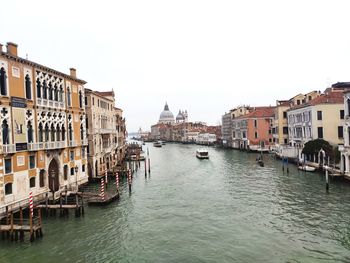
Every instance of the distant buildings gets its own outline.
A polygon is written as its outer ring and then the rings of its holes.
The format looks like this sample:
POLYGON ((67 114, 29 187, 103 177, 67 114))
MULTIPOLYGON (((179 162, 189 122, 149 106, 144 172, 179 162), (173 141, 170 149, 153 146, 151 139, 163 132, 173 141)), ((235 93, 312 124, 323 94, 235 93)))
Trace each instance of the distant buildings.
POLYGON ((350 175, 350 134, 349 129, 350 125, 347 117, 350 111, 350 83, 342 82, 333 84, 322 93, 319 91, 314 91, 304 94, 299 94, 288 100, 277 100, 275 107, 243 107, 239 107, 230 111, 222 116, 222 137, 224 146, 240 149, 259 151, 275 151, 279 157, 291 158, 297 160, 307 160, 308 157, 302 155, 302 151, 306 143, 312 140, 322 139, 327 141, 336 148, 339 144, 339 149, 341 153, 341 170, 350 175), (236 115, 241 111, 241 116, 236 115))
POLYGON ((151 140, 157 140, 170 141, 186 143, 193 143, 212 144, 216 143, 219 138, 221 138, 221 127, 212 126, 208 126, 204 123, 200 122, 188 122, 188 114, 187 110, 183 111, 179 110, 179 112, 175 120, 172 113, 169 109, 168 103, 166 103, 163 110, 160 115, 158 123, 151 126, 151 140))

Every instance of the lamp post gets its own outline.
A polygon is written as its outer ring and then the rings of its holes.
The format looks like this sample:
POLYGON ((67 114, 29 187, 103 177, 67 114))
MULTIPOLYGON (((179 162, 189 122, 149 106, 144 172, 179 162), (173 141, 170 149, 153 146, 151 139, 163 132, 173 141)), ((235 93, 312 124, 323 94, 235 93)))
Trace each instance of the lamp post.
POLYGON ((78 192, 78 187, 77 178, 78 174, 77 176, 78 171, 78 167, 77 164, 74 168, 76 176, 76 184, 77 190, 78 192))

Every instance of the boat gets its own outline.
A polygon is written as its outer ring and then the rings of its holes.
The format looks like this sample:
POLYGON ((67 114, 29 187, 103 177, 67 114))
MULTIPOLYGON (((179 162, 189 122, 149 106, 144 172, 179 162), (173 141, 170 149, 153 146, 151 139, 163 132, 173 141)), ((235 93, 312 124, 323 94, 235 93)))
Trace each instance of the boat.
POLYGON ((306 165, 305 165, 298 166, 298 169, 304 171, 310 172, 314 172, 316 169, 317 168, 310 166, 306 165))
POLYGON ((162 143, 159 141, 157 141, 153 143, 153 146, 156 147, 162 147, 162 143))
POLYGON ((259 154, 261 155, 257 157, 256 160, 258 164, 262 167, 264 167, 264 165, 262 153, 259 154))
POLYGON ((161 142, 162 145, 166 145, 166 142, 164 141, 161 142))
POLYGON ((198 149, 196 152, 196 157, 200 159, 209 159, 209 155, 208 150, 204 149, 198 149))

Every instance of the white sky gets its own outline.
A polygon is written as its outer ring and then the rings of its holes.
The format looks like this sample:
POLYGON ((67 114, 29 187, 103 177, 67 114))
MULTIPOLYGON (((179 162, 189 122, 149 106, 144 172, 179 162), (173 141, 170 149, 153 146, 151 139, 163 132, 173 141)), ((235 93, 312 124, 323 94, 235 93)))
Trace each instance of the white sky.
POLYGON ((26 1, 11 0, 1 2, 0 43, 11 41, 19 44, 19 55, 53 68, 68 74, 70 67, 75 67, 79 78, 86 80, 88 88, 100 91, 114 89, 117 97, 117 107, 123 108, 129 131, 136 131, 140 126, 145 130, 157 122, 166 100, 175 117, 180 109, 188 109, 190 120, 218 124, 224 112, 240 104, 259 105, 274 105, 277 99, 287 99, 299 93, 305 93, 312 90, 323 90, 331 83, 350 80, 350 21, 349 16, 350 2, 334 0, 324 1, 299 0, 287 1, 280 0, 208 1, 203 0, 115 1, 77 1, 70 0, 50 1, 38 0, 26 1))

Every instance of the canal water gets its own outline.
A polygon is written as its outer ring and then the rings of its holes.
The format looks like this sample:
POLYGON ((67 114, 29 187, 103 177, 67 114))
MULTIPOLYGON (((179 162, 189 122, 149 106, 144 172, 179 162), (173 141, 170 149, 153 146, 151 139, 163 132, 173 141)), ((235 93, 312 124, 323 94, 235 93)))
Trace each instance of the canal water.
POLYGON ((122 194, 120 201, 105 207, 87 207, 84 218, 75 218, 72 213, 68 219, 52 218, 44 220, 44 237, 40 241, 19 243, 0 241, 0 262, 195 262, 350 262, 350 183, 342 182, 331 182, 330 193, 326 194, 324 177, 318 174, 299 172, 294 166, 290 166, 290 174, 283 173, 281 163, 266 155, 265 160, 265 167, 258 167, 255 161, 256 155, 238 151, 210 148, 210 160, 198 160, 195 156, 196 145, 167 144, 160 148, 155 148, 148 143, 152 165, 151 175, 145 178, 143 167, 135 174, 131 195, 125 181, 121 184, 122 194))

